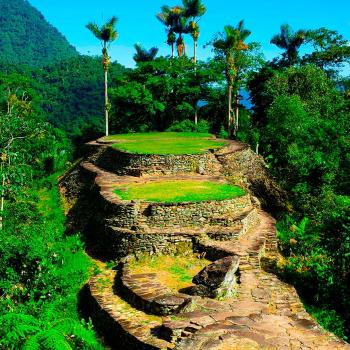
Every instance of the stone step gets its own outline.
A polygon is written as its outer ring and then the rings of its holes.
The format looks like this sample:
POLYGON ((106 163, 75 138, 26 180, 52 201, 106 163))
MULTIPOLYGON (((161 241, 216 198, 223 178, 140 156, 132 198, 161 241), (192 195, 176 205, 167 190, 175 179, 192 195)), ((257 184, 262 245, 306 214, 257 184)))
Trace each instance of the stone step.
POLYGON ((206 229, 206 234, 210 239, 218 241, 231 241, 239 238, 246 234, 248 230, 258 223, 260 218, 259 217, 258 212, 256 208, 253 208, 241 214, 237 217, 233 217, 229 219, 232 222, 226 226, 228 226, 226 230, 220 227, 217 227, 216 231, 212 231, 210 228, 206 229))
POLYGON ((167 350, 174 349, 174 344, 160 338, 157 334, 162 324, 162 318, 147 314, 134 308, 114 292, 114 285, 116 272, 112 270, 106 270, 101 273, 90 280, 88 285, 91 298, 94 305, 90 316, 97 329, 101 328, 106 339, 115 347, 118 343, 118 348, 132 350, 167 350))
MULTIPOLYGON (((230 255, 236 255, 240 256, 242 265, 244 265, 244 256, 256 257, 256 261, 251 265, 259 265, 260 259, 265 250, 265 243, 271 236, 275 236, 276 229, 274 220, 267 214, 255 209, 254 212, 254 220, 250 221, 246 221, 251 223, 245 227, 244 234, 242 234, 229 240, 224 241, 216 241, 207 237, 203 237, 196 242, 196 247, 200 253, 206 254, 206 258, 210 259, 217 256, 222 257, 230 255)), ((275 248, 270 242, 271 250, 275 248)))
POLYGON ((178 313, 191 302, 191 296, 180 293, 175 293, 167 287, 156 280, 156 273, 131 274, 128 262, 125 262, 120 264, 120 278, 118 278, 118 285, 123 296, 130 304, 148 313, 159 315, 169 315, 178 313))

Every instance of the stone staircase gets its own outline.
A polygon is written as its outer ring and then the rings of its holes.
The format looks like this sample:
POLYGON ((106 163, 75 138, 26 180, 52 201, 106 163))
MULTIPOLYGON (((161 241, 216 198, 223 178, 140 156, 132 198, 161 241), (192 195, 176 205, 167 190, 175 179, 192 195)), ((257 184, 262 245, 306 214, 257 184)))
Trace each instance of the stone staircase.
POLYGON ((110 269, 100 264, 102 271, 90 280, 87 287, 88 293, 85 302, 94 325, 111 348, 118 350, 150 349, 205 350, 252 349, 350 349, 349 345, 322 329, 306 312, 294 288, 278 279, 273 273, 268 272, 279 257, 274 219, 260 208, 257 201, 249 194, 233 200, 175 203, 151 203, 136 201, 121 201, 113 191, 116 185, 152 181, 162 178, 218 181, 224 183, 228 182, 227 167, 223 170, 221 161, 237 152, 246 152, 246 145, 232 141, 222 149, 193 157, 188 155, 178 156, 135 155, 119 151, 105 143, 94 142, 89 144, 86 158, 80 165, 78 175, 92 212, 86 227, 89 236, 99 250, 117 261, 117 268, 110 269), (175 254, 184 250, 190 250, 214 262, 224 257, 235 256, 239 257, 238 281, 235 296, 218 300, 205 296, 191 295, 181 291, 174 292, 167 285, 160 283, 156 273, 134 273, 130 268, 131 255, 136 258, 144 254, 175 254))

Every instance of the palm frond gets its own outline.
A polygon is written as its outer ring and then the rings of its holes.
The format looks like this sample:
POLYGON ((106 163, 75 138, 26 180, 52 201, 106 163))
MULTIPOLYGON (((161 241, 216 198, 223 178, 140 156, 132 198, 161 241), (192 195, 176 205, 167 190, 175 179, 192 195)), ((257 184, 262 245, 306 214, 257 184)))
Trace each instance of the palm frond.
POLYGON ((159 49, 155 47, 152 47, 152 48, 148 50, 144 48, 139 44, 138 43, 134 45, 136 52, 133 58, 135 61, 136 62, 148 62, 154 60, 157 54, 159 49))
POLYGON ((97 38, 105 43, 109 43, 117 39, 118 35, 118 33, 115 28, 115 26, 117 22, 117 17, 114 16, 111 18, 104 24, 100 27, 99 28, 97 24, 91 22, 86 25, 86 28, 90 30, 95 36, 97 38))
POLYGON ((195 18, 203 16, 206 12, 206 7, 202 4, 201 0, 183 0, 182 3, 183 3, 184 11, 184 16, 192 18, 195 18))
POLYGON ((227 42, 225 40, 221 39, 218 39, 213 42, 213 44, 214 48, 220 50, 226 50, 227 46, 227 42))
POLYGON ((105 24, 106 27, 115 27, 115 26, 117 23, 118 22, 118 18, 115 16, 111 17, 105 24))
POLYGON ((89 30, 95 35, 95 37, 101 40, 101 33, 100 29, 97 25, 97 24, 91 22, 87 24, 86 27, 89 30))

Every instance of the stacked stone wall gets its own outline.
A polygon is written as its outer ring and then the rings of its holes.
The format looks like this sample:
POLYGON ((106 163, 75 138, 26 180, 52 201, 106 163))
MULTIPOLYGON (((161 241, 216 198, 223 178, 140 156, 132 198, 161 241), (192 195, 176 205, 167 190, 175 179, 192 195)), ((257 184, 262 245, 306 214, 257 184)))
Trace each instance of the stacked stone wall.
POLYGON ((156 174, 163 175, 171 175, 181 173, 215 174, 220 170, 221 166, 217 161, 214 154, 210 152, 202 154, 168 155, 133 154, 119 150, 111 146, 97 146, 93 144, 87 147, 87 159, 98 166, 121 176, 126 175, 136 176, 156 174))

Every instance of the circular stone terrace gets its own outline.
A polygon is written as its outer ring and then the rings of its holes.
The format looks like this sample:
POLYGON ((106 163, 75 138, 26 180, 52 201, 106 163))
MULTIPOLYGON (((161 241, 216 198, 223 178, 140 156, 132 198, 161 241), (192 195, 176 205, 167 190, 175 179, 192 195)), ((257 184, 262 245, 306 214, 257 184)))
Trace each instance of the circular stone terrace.
POLYGON ((208 179, 204 180, 196 178, 188 179, 177 179, 164 177, 166 178, 157 178, 149 181, 137 182, 136 181, 117 185, 114 192, 121 200, 138 200, 147 202, 170 203, 193 202, 231 199, 236 197, 243 196, 245 193, 240 187, 225 183, 220 183, 212 181, 208 179))
POLYGON ((202 227, 206 225, 220 225, 228 226, 232 220, 236 220, 233 213, 239 216, 253 208, 249 194, 239 187, 227 183, 224 178, 194 174, 171 176, 149 176, 145 177, 117 176, 108 172, 102 171, 90 163, 85 163, 84 168, 98 174, 94 181, 98 188, 102 199, 118 210, 110 210, 109 224, 116 227, 143 227, 147 232, 147 227, 202 227))
POLYGON ((218 139, 214 136, 210 134, 204 133, 178 132, 153 132, 149 133, 122 134, 105 137, 98 140, 101 142, 106 142, 113 145, 114 148, 130 153, 137 154, 170 155, 201 154, 208 152, 210 150, 218 149, 228 144, 227 140, 218 139))
POLYGON ((217 139, 214 135, 201 133, 156 132, 148 133, 122 134, 105 137, 87 144, 87 159, 99 167, 121 176, 125 175, 129 175, 138 177, 148 175, 172 175, 193 173, 211 175, 217 175, 221 174, 221 164, 216 157, 235 152, 235 151, 245 149, 247 145, 230 140, 217 139))

